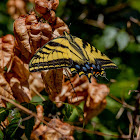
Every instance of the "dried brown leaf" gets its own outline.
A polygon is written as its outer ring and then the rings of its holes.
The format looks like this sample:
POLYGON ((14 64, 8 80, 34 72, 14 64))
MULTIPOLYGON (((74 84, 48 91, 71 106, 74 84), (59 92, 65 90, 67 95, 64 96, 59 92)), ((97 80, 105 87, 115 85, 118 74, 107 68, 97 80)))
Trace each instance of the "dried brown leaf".
POLYGON ((19 82, 24 82, 28 80, 29 78, 30 73, 28 69, 28 64, 25 64, 21 59, 16 56, 14 56, 13 65, 11 69, 12 69, 13 73, 15 73, 16 77, 19 77, 17 78, 21 81, 19 82))
POLYGON ((58 94, 53 98, 55 102, 58 102, 57 105, 59 107, 63 106, 61 102, 65 102, 65 100, 69 100, 67 101, 71 104, 79 105, 82 101, 85 101, 84 108, 84 114, 85 118, 84 121, 87 122, 93 117, 96 116, 105 108, 106 104, 106 99, 105 99, 109 92, 109 88, 104 84, 98 84, 94 78, 92 77, 91 81, 93 81, 90 84, 86 76, 84 75, 80 77, 79 78, 78 73, 75 77, 71 78, 71 83, 68 81, 64 83, 63 84, 61 92, 58 94))
POLYGON ((5 69, 3 68, 7 66, 8 70, 9 68, 9 66, 11 62, 12 58, 14 54, 13 52, 14 48, 14 44, 15 46, 14 41, 14 37, 11 35, 9 34, 1 38, 0 39, 0 71, 2 71, 5 69))
POLYGON ((63 69, 55 69, 57 70, 42 71, 42 77, 46 87, 46 93, 47 91, 50 95, 51 100, 52 99, 61 91, 62 85, 63 73, 63 69))
POLYGON ((29 102, 31 99, 30 90, 29 92, 29 87, 27 86, 29 86, 27 81, 26 81, 23 83, 20 82, 17 78, 13 77, 10 79, 10 85, 14 94, 14 98, 15 97, 17 101, 22 102, 29 102))
POLYGON ((43 117, 43 110, 44 112, 43 107, 42 105, 38 105, 36 106, 37 112, 37 116, 38 118, 36 118, 35 124, 33 128, 34 130, 40 125, 41 121, 39 120, 43 119, 44 115, 43 117), (41 119, 38 119, 39 117, 41 119))
POLYGON ((55 38, 64 34, 63 33, 65 30, 68 34, 69 33, 69 29, 67 25, 65 24, 63 20, 58 17, 56 17, 56 20, 54 25, 53 26, 53 35, 51 35, 55 38))
POLYGON ((49 122, 49 126, 51 125, 52 127, 51 128, 47 126, 41 125, 35 130, 32 132, 31 137, 33 139, 38 139, 41 135, 43 139, 51 140, 66 139, 70 140, 74 140, 73 135, 72 137, 73 131, 73 130, 71 126, 69 124, 61 122, 61 121, 57 119, 53 119, 49 122))
POLYGON ((41 73, 37 72, 35 73, 31 73, 28 80, 30 92, 30 94, 32 97, 37 94, 36 93, 35 91, 40 92, 45 88, 41 75, 41 73))
POLYGON ((18 45, 18 47, 20 47, 21 52, 23 56, 27 59, 29 58, 31 52, 31 48, 29 40, 29 37, 25 22, 26 18, 25 17, 21 17, 17 19, 16 19, 14 23, 14 32, 18 45))
POLYGON ((43 14, 47 13, 47 12, 52 10, 56 10, 56 8, 57 8, 59 4, 59 0, 51 0, 53 1, 47 0, 35 0, 35 8, 38 13, 43 14))
POLYGON ((26 8, 25 7, 26 5, 24 0, 8 0, 7 4, 8 12, 12 17, 13 19, 17 19, 20 15, 26 14, 26 8))

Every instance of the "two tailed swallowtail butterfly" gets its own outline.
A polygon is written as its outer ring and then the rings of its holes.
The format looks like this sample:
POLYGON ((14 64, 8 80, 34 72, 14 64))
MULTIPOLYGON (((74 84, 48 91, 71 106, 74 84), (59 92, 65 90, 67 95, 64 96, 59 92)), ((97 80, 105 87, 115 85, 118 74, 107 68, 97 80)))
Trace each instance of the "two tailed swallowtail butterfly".
POLYGON ((107 77, 106 76, 104 69, 109 68, 117 68, 117 66, 104 54, 94 47, 92 46, 88 43, 77 37, 71 35, 66 32, 64 32, 64 36, 61 36, 50 41, 40 48, 34 55, 29 64, 29 71, 32 72, 40 71, 45 70, 61 68, 66 68, 68 67, 72 73, 77 72, 80 76, 84 74, 88 77, 89 81, 93 75, 96 79, 98 75, 99 75, 103 77, 107 77))

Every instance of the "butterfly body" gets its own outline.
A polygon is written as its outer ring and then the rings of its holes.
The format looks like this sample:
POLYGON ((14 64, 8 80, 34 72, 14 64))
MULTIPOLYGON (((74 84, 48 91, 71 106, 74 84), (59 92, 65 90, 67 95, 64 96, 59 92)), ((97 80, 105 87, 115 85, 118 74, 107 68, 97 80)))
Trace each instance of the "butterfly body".
POLYGON ((69 67, 72 73, 77 72, 79 75, 80 76, 84 74, 88 77, 89 81, 90 81, 91 76, 94 76, 96 78, 98 75, 103 76, 105 77, 105 73, 104 69, 107 68, 117 68, 117 66, 104 54, 88 43, 79 38, 66 33, 65 31, 65 36, 59 37, 54 39, 50 41, 39 49, 36 53, 31 60, 29 64, 29 68, 30 72, 34 72, 44 70, 55 69, 60 68, 64 68, 69 67))

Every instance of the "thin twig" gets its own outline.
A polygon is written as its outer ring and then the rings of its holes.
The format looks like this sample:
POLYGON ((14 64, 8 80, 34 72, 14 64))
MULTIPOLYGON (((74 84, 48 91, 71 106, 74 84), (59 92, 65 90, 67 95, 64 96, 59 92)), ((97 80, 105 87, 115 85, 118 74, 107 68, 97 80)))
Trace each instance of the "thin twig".
POLYGON ((33 112, 19 104, 18 104, 11 100, 1 95, 0 94, 0 98, 1 98, 6 101, 14 105, 21 110, 22 110, 26 113, 33 116, 38 119, 49 127, 53 129, 59 133, 63 136, 63 134, 58 130, 48 123, 43 119, 38 117, 36 113, 33 112))
POLYGON ((136 108, 132 106, 123 101, 122 101, 116 97, 111 94, 109 94, 110 97, 115 100, 121 104, 125 107, 131 109, 133 112, 135 109, 136 108))
POLYGON ((140 138, 140 126, 139 126, 137 135, 137 139, 139 140, 140 138))
POLYGON ((110 7, 109 7, 103 11, 105 12, 103 13, 107 13, 105 14, 116 12, 122 9, 123 9, 129 5, 128 3, 120 3, 120 4, 110 7))
POLYGON ((121 136, 108 134, 103 133, 98 131, 94 131, 86 129, 81 128, 76 126, 73 126, 73 129, 79 131, 88 133, 93 134, 100 135, 101 136, 105 136, 117 138, 126 139, 131 138, 128 136, 121 136))
POLYGON ((135 106, 136 110, 135 108, 133 119, 133 124, 132 129, 131 136, 130 140, 133 140, 134 137, 135 127, 137 123, 136 119, 137 121, 137 116, 139 113, 140 97, 140 92, 138 93, 137 93, 135 106))
MULTIPOLYGON (((59 133, 63 136, 65 134, 63 134, 58 130, 44 120, 38 117, 37 114, 24 107, 19 104, 18 104, 11 100, 1 95, 0 94, 0 98, 1 98, 6 101, 14 105, 21 110, 22 110, 26 113, 32 116, 29 117, 33 116, 38 119, 49 127, 53 129, 59 133)), ((107 136, 117 138, 127 139, 129 137, 125 136, 126 137, 122 136, 114 135, 107 134, 100 132, 96 131, 92 131, 87 129, 79 128, 81 127, 72 126, 72 129, 75 130, 83 132, 91 133, 92 134, 96 134, 102 136, 107 136)))
POLYGON ((31 90, 33 90, 44 102, 45 100, 45 99, 36 89, 32 86, 31 85, 31 90))
POLYGON ((139 25, 140 27, 140 21, 137 19, 133 17, 130 17, 130 21, 131 21, 139 25))
POLYGON ((95 20, 89 19, 85 19, 84 21, 85 23, 99 28, 104 29, 106 25, 102 22, 99 22, 95 20))

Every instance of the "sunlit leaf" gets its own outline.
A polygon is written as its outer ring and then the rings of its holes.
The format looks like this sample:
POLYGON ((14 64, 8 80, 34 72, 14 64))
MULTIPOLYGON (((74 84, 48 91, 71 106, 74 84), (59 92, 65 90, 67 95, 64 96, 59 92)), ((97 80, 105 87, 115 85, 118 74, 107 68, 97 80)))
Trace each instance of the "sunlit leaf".
POLYGON ((69 118, 72 114, 73 110, 73 106, 69 104, 65 104, 65 108, 63 110, 63 114, 65 115, 66 119, 70 119, 69 118))
POLYGON ((120 31, 117 35, 116 39, 118 46, 119 51, 123 51, 127 46, 129 42, 130 38, 128 34, 129 33, 123 32, 125 31, 120 31))
POLYGON ((103 38, 102 36, 101 40, 104 44, 105 48, 109 49, 109 48, 113 47, 114 43, 115 45, 115 40, 117 33, 117 29, 114 27, 107 27, 106 29, 105 27, 103 38))
POLYGON ((108 1, 109 0, 96 0, 96 2, 97 4, 106 5, 108 1))
POLYGON ((78 115, 84 119, 84 113, 82 109, 78 106, 75 106, 76 109, 78 113, 78 115))
POLYGON ((13 138, 15 134, 17 129, 18 129, 19 125, 19 118, 14 118, 16 119, 13 119, 6 129, 6 131, 7 137, 12 138, 13 138))

